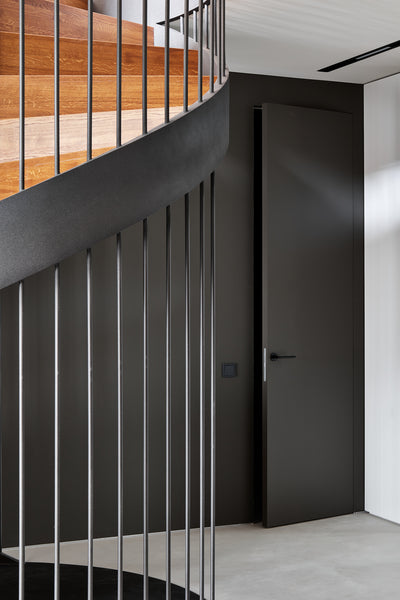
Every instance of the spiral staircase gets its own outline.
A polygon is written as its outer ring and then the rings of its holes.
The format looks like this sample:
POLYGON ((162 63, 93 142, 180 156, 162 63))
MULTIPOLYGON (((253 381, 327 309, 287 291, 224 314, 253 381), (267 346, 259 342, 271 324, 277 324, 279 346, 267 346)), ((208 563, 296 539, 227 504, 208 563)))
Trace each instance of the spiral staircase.
MULTIPOLYGON (((92 0, 0 0, 0 289, 17 289, 15 341, 18 347, 17 397, 2 397, 2 403, 18 403, 18 561, 0 555, 0 596, 9 599, 132 598, 215 598, 215 247, 215 168, 228 146, 228 78, 225 63, 225 0, 200 0, 195 4, 182 0, 182 10, 172 14, 169 0, 152 0, 162 6, 162 18, 148 26, 148 1, 141 2, 141 24, 122 19, 123 9, 131 0, 115 0, 116 17, 97 13, 92 0), (60 561, 60 385, 60 285, 64 259, 86 250, 86 281, 88 453, 87 478, 88 502, 88 567, 64 566, 60 561), (26 493, 26 406, 30 394, 24 383, 24 283, 26 278, 52 267, 54 271, 54 457, 54 530, 54 565, 39 565, 25 561, 26 493), (115 395, 118 413, 118 565, 116 572, 95 568, 93 558, 93 394, 91 246, 111 236, 116 236, 117 361, 118 383, 115 395), (142 223, 143 263, 143 481, 143 569, 139 574, 125 573, 123 559, 124 514, 122 449, 124 444, 122 327, 122 243, 125 228, 142 223), (166 210, 165 386, 166 470, 165 508, 166 538, 166 581, 150 578, 148 566, 148 457, 151 440, 148 436, 149 382, 148 347, 148 218, 159 210, 166 210), (171 352, 171 205, 184 198, 185 214, 185 448, 185 528, 186 532, 185 587, 174 585, 171 578, 171 431, 170 412, 173 401, 170 384, 173 359, 171 352), (200 199, 200 419, 200 582, 195 594, 191 589, 190 566, 190 450, 191 364, 190 209, 193 190, 200 199), (210 488, 210 566, 205 565, 206 489, 210 488), (206 439, 210 436, 210 481, 206 483, 206 439), (210 394, 210 423, 206 422, 205 403, 210 394), (210 297, 206 298, 205 279, 209 267, 210 297), (206 335, 206 305, 210 311, 210 333, 206 335), (205 590, 205 570, 211 573, 209 593, 205 590), (209 351, 211 358, 208 370, 204 361, 209 351), (206 219, 206 205, 212 210, 206 219)), ((2 498, 8 488, 3 476, 2 498)))

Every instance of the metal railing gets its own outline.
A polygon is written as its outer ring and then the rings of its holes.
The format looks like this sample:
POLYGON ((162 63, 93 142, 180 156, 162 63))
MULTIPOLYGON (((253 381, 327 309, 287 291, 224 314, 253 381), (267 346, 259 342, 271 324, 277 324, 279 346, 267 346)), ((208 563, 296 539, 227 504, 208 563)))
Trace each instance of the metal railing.
MULTIPOLYGON (((215 319, 215 176, 212 172, 208 186, 210 213, 208 217, 205 210, 206 196, 204 181, 199 186, 199 310, 198 317, 200 337, 199 342, 200 403, 199 426, 200 453, 199 542, 199 598, 215 600, 215 552, 216 420, 215 319), (210 507, 209 527, 210 531, 209 565, 205 557, 206 506, 210 507), (209 568, 210 578, 209 595, 206 588, 206 572, 209 568), (207 248, 206 223, 210 219, 209 244, 207 248), (209 278, 209 297, 206 296, 206 274, 209 278), (211 329, 207 331, 207 311, 209 315, 211 329), (209 380, 207 376, 207 354, 209 354, 209 380), (206 482, 206 472, 210 473, 209 483, 206 482), (207 468, 207 454, 211 461, 207 468), (207 450, 207 437, 211 444, 207 450), (207 487, 211 495, 207 499, 207 487), (210 420, 205 416, 209 412, 210 420)), ((185 381, 185 445, 182 449, 185 459, 185 597, 191 599, 191 532, 192 510, 191 475, 192 423, 191 373, 193 368, 191 326, 192 319, 191 264, 191 196, 187 193, 184 204, 185 272, 184 279, 185 339, 184 377, 185 381)), ((117 233, 115 254, 116 268, 115 294, 117 310, 116 368, 117 438, 117 599, 122 600, 124 560, 123 548, 125 507, 123 495, 125 475, 123 465, 124 425, 123 362, 122 349, 123 327, 123 312, 122 235, 117 233)), ((171 252, 171 209, 166 207, 165 288, 166 292, 164 308, 165 336, 165 506, 166 544, 165 548, 166 598, 172 599, 172 559, 171 538, 172 530, 171 509, 172 505, 171 412, 172 403, 171 386, 172 353, 171 348, 171 272, 173 268, 171 252)), ((149 429, 149 318, 149 280, 148 221, 144 218, 142 235, 143 311, 143 394, 143 600, 149 599, 149 502, 149 455, 151 440, 149 429)), ((95 369, 93 362, 93 309, 92 250, 88 249, 86 255, 87 401, 88 428, 87 433, 87 491, 88 547, 87 598, 93 598, 94 580, 94 403, 93 380, 95 369)), ((60 417, 60 351, 63 341, 60 331, 60 312, 62 308, 60 290, 63 268, 63 263, 54 266, 54 593, 54 600, 60 599, 61 547, 60 477, 62 466, 60 459, 60 439, 62 424, 60 417)), ((18 283, 18 381, 19 431, 19 579, 19 600, 24 600, 26 587, 25 564, 26 496, 25 492, 26 470, 26 404, 29 400, 29 391, 24 384, 24 332, 25 326, 24 297, 24 281, 18 283)))
MULTIPOLYGON (((205 532, 206 528, 206 471, 210 472, 209 488, 210 528, 209 599, 215 600, 215 570, 216 400, 215 335, 215 177, 213 172, 208 182, 199 182, 199 254, 200 258, 199 287, 199 316, 200 346, 199 350, 200 396, 199 434, 200 438, 200 480, 199 517, 200 521, 199 598, 203 600, 206 596, 205 532), (207 250, 205 201, 207 192, 210 209, 210 245, 207 250), (210 461, 207 469, 206 438, 210 439, 210 461), (206 298, 206 277, 209 267, 210 293, 206 298), (206 377, 208 351, 210 355, 210 380, 206 377), (210 314, 210 330, 207 335, 207 308, 210 314), (210 421, 205 417, 209 409, 210 421)), ((189 112, 189 62, 190 46, 196 43, 198 54, 198 90, 196 107, 220 89, 227 76, 225 60, 225 0, 206 0, 189 11, 189 0, 185 0, 183 15, 170 16, 170 0, 165 0, 165 20, 161 23, 165 28, 164 73, 164 125, 169 126, 171 120, 170 105, 170 31, 177 22, 183 37, 183 112, 189 112), (209 93, 204 89, 204 61, 208 55, 209 93)), ((185 599, 189 600, 191 592, 191 512, 192 408, 191 389, 192 353, 191 321, 192 315, 191 266, 191 194, 187 192, 184 205, 185 271, 184 279, 185 333, 185 354, 184 367, 185 391, 185 498, 185 599)), ((165 512, 166 534, 165 559, 166 580, 165 597, 171 599, 172 468, 171 445, 171 370, 172 366, 171 331, 172 256, 171 251, 171 207, 167 206, 165 214, 166 231, 165 262, 165 446, 165 512)), ((124 411, 123 372, 122 235, 116 231, 116 272, 115 293, 117 308, 117 347, 115 368, 117 375, 117 476, 118 536, 117 599, 123 600, 124 564, 123 546, 124 526, 124 411)), ((149 599, 149 450, 151 442, 149 431, 149 283, 148 220, 146 216, 142 223, 143 281, 143 341, 142 345, 143 375, 143 600, 149 599)), ((88 570, 87 575, 87 597, 92 600, 94 585, 93 528, 94 498, 93 329, 92 249, 88 247, 86 255, 87 395, 88 428, 87 433, 88 462, 87 467, 88 570)), ((29 392, 24 385, 24 280, 18 282, 18 349, 19 473, 18 599, 24 600, 26 585, 25 559, 26 501, 25 487, 26 463, 26 404, 29 392)), ((63 341, 60 334, 60 282, 64 265, 57 263, 54 268, 54 558, 54 600, 60 599, 60 521, 60 432, 62 424, 60 417, 60 351, 63 341)), ((25 1, 19 1, 19 190, 25 190, 25 1)), ((54 0, 54 175, 60 174, 60 0, 54 0)), ((87 130, 86 157, 89 162, 93 157, 93 0, 87 0, 87 130)), ((123 0, 117 0, 116 83, 116 118, 115 145, 118 149, 122 144, 122 60, 123 54, 122 31, 123 0)), ((148 2, 142 1, 142 135, 148 134, 148 2)))
MULTIPOLYGON (((183 37, 183 113, 189 110, 189 57, 194 48, 198 53, 197 73, 198 77, 198 90, 197 101, 202 102, 205 95, 203 80, 205 73, 209 74, 209 92, 214 94, 216 81, 220 87, 226 78, 225 47, 225 0, 205 0, 189 10, 189 0, 184 0, 185 11, 180 15, 170 15, 170 0, 163 0, 165 5, 165 19, 157 24, 165 27, 164 86, 164 125, 170 122, 170 91, 171 87, 170 64, 171 51, 176 51, 170 44, 170 33, 176 23, 180 24, 180 31, 183 37), (205 70, 204 59, 207 55, 209 64, 205 70)), ((19 0, 19 192, 27 188, 26 171, 26 78, 31 73, 26 71, 26 56, 25 37, 26 31, 25 0, 19 0)), ((60 88, 63 76, 60 67, 60 39, 62 35, 60 24, 60 0, 54 0, 54 176, 67 169, 66 165, 61 168, 62 144, 62 132, 60 128, 60 88)), ((93 119, 94 111, 94 71, 93 67, 94 17, 93 0, 87 1, 87 107, 86 160, 91 161, 93 156, 94 124, 93 119)), ((115 138, 113 144, 107 137, 107 146, 120 147, 122 143, 123 119, 122 93, 123 89, 123 42, 122 38, 123 30, 122 12, 124 3, 130 0, 117 0, 116 33, 116 65, 115 69, 116 89, 115 113, 116 117, 115 138)), ((148 58, 149 54, 148 35, 148 0, 142 0, 142 131, 142 135, 149 132, 148 113, 149 109, 148 96, 148 58)))

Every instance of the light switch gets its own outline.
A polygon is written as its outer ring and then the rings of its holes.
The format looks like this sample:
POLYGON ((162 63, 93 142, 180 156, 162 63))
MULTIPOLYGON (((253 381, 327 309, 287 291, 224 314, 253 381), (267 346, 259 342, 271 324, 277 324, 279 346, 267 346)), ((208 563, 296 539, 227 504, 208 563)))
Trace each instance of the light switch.
POLYGON ((225 378, 232 378, 237 377, 238 373, 238 364, 236 363, 222 363, 222 377, 225 378))

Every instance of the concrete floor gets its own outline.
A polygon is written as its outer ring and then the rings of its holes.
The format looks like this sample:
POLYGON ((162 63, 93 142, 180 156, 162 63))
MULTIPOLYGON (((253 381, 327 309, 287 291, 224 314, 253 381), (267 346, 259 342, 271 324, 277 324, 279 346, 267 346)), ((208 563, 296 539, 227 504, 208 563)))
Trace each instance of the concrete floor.
MULTIPOLYGON (((363 513, 266 530, 257 525, 242 525, 218 527, 216 536, 217 550, 217 600, 400 600, 400 526, 363 513)), ((127 536, 124 541, 124 570, 141 572, 142 536, 127 536)), ((164 534, 150 534, 150 575, 164 579, 164 534)), ((116 539, 95 540, 95 566, 116 568, 116 539)), ((184 532, 173 532, 173 582, 184 585, 184 532)), ((87 544, 83 542, 70 542, 62 544, 62 562, 85 565, 87 544)), ((49 546, 27 547, 27 561, 52 561, 53 549, 49 546)), ((198 590, 198 529, 192 532, 192 590, 198 590)), ((16 557, 14 548, 8 552, 16 557)))

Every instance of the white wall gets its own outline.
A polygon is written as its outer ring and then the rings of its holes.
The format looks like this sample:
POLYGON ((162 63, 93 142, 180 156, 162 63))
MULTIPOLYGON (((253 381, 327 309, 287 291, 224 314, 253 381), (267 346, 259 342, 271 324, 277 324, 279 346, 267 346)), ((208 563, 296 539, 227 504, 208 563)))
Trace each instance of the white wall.
MULTIPOLYGON (((142 2, 129 0, 124 0, 122 6, 123 18, 138 23, 142 23, 142 2)), ((148 22, 151 27, 156 23, 164 20, 164 2, 159 0, 148 0, 148 22)), ((117 3, 113 0, 94 0, 94 6, 96 11, 116 17, 117 3)), ((184 11, 184 0, 170 0, 170 12, 171 16, 181 15, 184 11)), ((198 0, 189 0, 189 8, 198 6, 198 0)))
POLYGON ((400 76, 396 75, 365 86, 365 223, 366 357, 366 510, 375 515, 400 523, 400 76))

